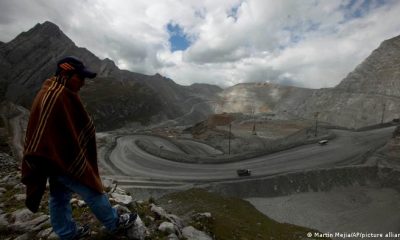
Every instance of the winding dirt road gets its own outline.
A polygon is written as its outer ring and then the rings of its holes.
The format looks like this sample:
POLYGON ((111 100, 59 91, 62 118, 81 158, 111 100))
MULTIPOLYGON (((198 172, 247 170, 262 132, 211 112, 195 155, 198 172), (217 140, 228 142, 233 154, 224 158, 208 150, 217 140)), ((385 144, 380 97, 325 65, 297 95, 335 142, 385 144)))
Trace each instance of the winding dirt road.
MULTIPOLYGON (((362 164, 366 156, 378 148, 382 146, 389 140, 395 127, 389 127, 362 132, 356 132, 340 130, 334 130, 337 137, 326 145, 311 144, 298 147, 276 153, 232 163, 200 164, 181 163, 163 159, 157 156, 149 154, 138 147, 135 143, 136 140, 149 141, 157 146, 161 146, 160 151, 164 149, 179 153, 183 152, 176 145, 164 138, 144 135, 130 135, 118 137, 114 148, 107 151, 108 153, 100 158, 103 164, 107 165, 108 169, 112 170, 111 174, 138 179, 143 179, 163 181, 196 182, 202 182, 217 181, 229 179, 237 179, 236 170, 240 168, 246 168, 252 171, 251 179, 258 177, 318 168, 327 168, 337 166, 355 164, 362 164)), ((208 146, 200 150, 193 149, 193 151, 208 151, 213 154, 216 150, 208 146)), ((186 146, 194 148, 200 145, 191 143, 186 146)))

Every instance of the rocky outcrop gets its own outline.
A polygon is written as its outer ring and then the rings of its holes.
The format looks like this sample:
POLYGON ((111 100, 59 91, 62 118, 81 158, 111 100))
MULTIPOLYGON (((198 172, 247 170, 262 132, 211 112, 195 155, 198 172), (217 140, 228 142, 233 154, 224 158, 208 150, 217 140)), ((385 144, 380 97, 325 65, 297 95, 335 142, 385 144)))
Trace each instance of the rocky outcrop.
MULTIPOLYGON (((73 210, 75 220, 81 223, 86 223, 90 224, 91 230, 91 235, 96 239, 134 239, 138 240, 151 239, 158 239, 157 236, 164 235, 169 237, 168 239, 192 239, 192 240, 213 239, 204 232, 198 230, 184 222, 180 217, 169 213, 161 207, 154 204, 153 202, 136 199, 124 190, 117 186, 116 182, 111 179, 103 179, 104 187, 108 192, 110 201, 120 214, 133 211, 139 214, 133 226, 124 232, 114 233, 109 233, 103 230, 93 215, 89 214, 90 210, 85 202, 76 195, 71 199, 71 203, 73 210)), ((20 174, 17 169, 17 165, 12 157, 5 153, 0 153, 0 162, 2 166, 0 173, 0 235, 6 239, 58 239, 51 226, 47 207, 48 195, 46 194, 38 213, 32 213, 24 206, 25 194, 25 187, 20 182, 20 174), (5 171, 4 166, 12 166, 5 171)))
POLYGON ((226 89, 220 93, 220 100, 217 104, 216 109, 217 112, 238 112, 250 114, 261 114, 265 113, 287 115, 291 114, 289 110, 300 103, 301 103, 311 96, 314 90, 268 83, 242 83, 226 89))
POLYGON ((316 91, 305 103, 299 106, 296 112, 298 115, 311 117, 314 112, 319 112, 319 118, 324 121, 327 121, 333 124, 346 127, 355 128, 388 122, 400 116, 398 112, 400 105, 400 36, 384 41, 379 47, 353 71, 337 86, 332 89, 325 89, 316 91))
MULTIPOLYGON (((4 125, 3 129, 5 134, 3 138, 8 138, 7 144, 18 162, 20 162, 22 158, 25 136, 26 127, 28 122, 29 115, 29 111, 22 107, 6 101, 2 101, 0 108, 0 118, 4 125)), ((0 133, 0 138, 2 135, 0 133)))
POLYGON ((348 74, 346 78, 343 79, 341 83, 334 88, 343 92, 369 94, 399 97, 400 95, 400 35, 391 39, 383 41, 377 49, 373 51, 369 57, 364 60, 361 64, 357 66, 355 70, 348 74))
POLYGON ((312 120, 317 116, 319 121, 327 122, 333 125, 349 128, 357 128, 389 122, 400 117, 398 111, 400 104, 400 36, 385 41, 353 71, 335 87, 315 90, 298 88, 264 83, 256 83, 240 84, 224 90, 221 94, 221 102, 218 106, 220 111, 233 112, 241 111, 249 114, 256 113, 265 113, 276 118, 285 119, 299 118, 312 120))

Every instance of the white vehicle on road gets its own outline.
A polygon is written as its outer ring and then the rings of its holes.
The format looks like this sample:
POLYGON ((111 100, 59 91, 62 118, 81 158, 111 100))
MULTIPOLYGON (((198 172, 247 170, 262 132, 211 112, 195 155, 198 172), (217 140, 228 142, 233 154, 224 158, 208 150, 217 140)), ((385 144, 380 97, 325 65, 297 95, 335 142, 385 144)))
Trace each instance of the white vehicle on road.
POLYGON ((317 143, 320 145, 326 145, 328 142, 328 140, 324 139, 325 140, 321 140, 317 143))

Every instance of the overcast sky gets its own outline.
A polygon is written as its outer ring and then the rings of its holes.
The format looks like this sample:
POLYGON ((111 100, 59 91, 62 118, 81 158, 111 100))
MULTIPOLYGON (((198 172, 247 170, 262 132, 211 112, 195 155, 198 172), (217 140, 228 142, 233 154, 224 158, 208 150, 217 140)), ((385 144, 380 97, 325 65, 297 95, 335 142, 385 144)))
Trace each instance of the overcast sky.
POLYGON ((0 41, 8 42, 21 32, 26 31, 39 22, 50 21, 54 23, 80 47, 85 47, 101 58, 111 58, 120 68, 151 75, 159 73, 172 79, 179 84, 188 85, 195 82, 217 84, 224 87, 243 82, 272 82, 310 88, 332 87, 337 84, 378 46, 384 40, 400 35, 400 1, 394 0, 216 0, 73 0, 67 1, 27 0, 0 0, 0 41))

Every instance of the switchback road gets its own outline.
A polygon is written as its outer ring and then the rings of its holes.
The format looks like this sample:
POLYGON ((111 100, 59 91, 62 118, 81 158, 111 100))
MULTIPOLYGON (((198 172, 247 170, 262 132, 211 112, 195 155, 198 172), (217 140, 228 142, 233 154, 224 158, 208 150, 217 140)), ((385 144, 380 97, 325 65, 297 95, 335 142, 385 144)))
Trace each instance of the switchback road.
MULTIPOLYGON (((252 172, 252 178, 290 172, 355 164, 362 164, 366 156, 387 142, 391 137, 394 127, 390 127, 362 132, 356 132, 340 130, 334 130, 337 137, 326 145, 311 144, 298 147, 283 151, 238 162, 214 164, 193 164, 170 161, 148 153, 139 148, 135 143, 136 140, 149 141, 156 146, 161 146, 160 151, 164 149, 175 152, 181 153, 181 150, 168 139, 144 135, 126 135, 118 137, 114 148, 108 150, 106 154, 100 158, 103 164, 108 165, 108 169, 111 169, 112 175, 127 176, 134 179, 161 181, 193 182, 216 181, 237 178, 236 170, 242 168, 250 169, 252 172)), ((198 152, 210 151, 210 154, 215 153, 216 150, 208 146, 201 149, 193 149, 193 152, 200 151, 198 152)), ((187 143, 187 147, 197 148, 199 144, 191 143, 187 143)))

